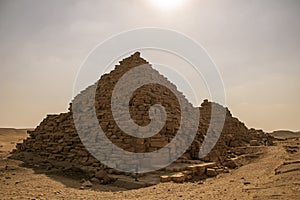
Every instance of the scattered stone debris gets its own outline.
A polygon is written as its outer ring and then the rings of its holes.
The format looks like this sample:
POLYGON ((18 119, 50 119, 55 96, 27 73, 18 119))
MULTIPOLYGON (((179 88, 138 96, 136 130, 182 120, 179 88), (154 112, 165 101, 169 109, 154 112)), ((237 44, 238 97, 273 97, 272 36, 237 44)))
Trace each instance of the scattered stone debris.
POLYGON ((93 186, 93 185, 90 181, 86 181, 82 183, 81 186, 87 188, 89 188, 93 186))

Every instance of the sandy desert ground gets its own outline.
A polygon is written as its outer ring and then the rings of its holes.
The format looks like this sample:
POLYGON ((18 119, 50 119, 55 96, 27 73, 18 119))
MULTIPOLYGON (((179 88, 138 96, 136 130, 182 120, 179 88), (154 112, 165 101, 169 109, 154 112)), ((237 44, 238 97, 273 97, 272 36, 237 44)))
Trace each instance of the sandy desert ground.
POLYGON ((263 147, 263 152, 260 156, 255 158, 248 164, 224 174, 220 174, 216 177, 207 179, 203 181, 180 183, 162 183, 149 187, 131 190, 107 185, 99 185, 87 190, 80 190, 80 179, 73 175, 66 176, 58 172, 49 174, 35 170, 33 166, 26 166, 23 162, 9 158, 10 152, 14 147, 17 142, 21 142, 23 138, 27 137, 26 130, 6 129, 0 129, 0 181, 1 185, 0 192, 0 199, 151 199, 254 199, 299 199, 300 195, 300 142, 299 138, 277 141, 275 146, 263 147))

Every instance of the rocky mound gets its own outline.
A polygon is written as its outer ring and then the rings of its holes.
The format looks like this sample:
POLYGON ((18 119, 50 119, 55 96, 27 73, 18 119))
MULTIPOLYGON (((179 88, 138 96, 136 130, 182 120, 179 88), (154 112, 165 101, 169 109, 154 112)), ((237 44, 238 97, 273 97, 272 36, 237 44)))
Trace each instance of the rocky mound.
MULTIPOLYGON (((148 62, 141 58, 139 53, 136 53, 131 56, 121 61, 119 65, 108 74, 104 74, 99 81, 76 96, 70 105, 69 112, 56 115, 49 115, 32 131, 28 131, 30 136, 21 143, 17 144, 14 157, 22 159, 22 152, 30 152, 41 157, 57 166, 66 165, 79 168, 92 176, 102 171, 112 173, 116 172, 97 160, 94 156, 89 153, 83 143, 76 130, 73 117, 74 111, 72 108, 75 105, 89 105, 88 100, 92 98, 91 94, 93 90, 96 90, 95 100, 92 108, 88 106, 83 106, 75 107, 83 110, 76 110, 76 112, 88 113, 95 108, 97 119, 107 138, 120 148, 130 152, 140 153, 147 152, 153 152, 160 149, 170 142, 174 138, 180 127, 180 123, 183 123, 187 130, 191 129, 195 125, 181 120, 181 111, 179 101, 183 101, 187 103, 186 110, 196 110, 200 112, 200 118, 195 138, 189 138, 188 131, 184 136, 193 140, 192 144, 178 160, 183 160, 198 159, 198 154, 207 132, 211 118, 211 109, 214 105, 218 110, 227 112, 225 122, 221 136, 213 150, 202 161, 213 161, 221 165, 227 162, 232 158, 228 150, 234 147, 240 147, 250 145, 267 145, 272 143, 272 137, 262 131, 248 128, 236 118, 232 116, 229 110, 218 104, 205 100, 199 108, 195 108, 189 103, 181 92, 177 91, 176 86, 170 82, 150 66, 148 62), (140 127, 147 126, 150 122, 151 117, 149 113, 150 107, 156 104, 160 104, 165 108, 166 116, 166 123, 162 127, 158 133, 148 138, 136 138, 125 133, 120 129, 113 116, 111 104, 111 97, 114 89, 118 81, 125 73, 134 68, 145 64, 147 65, 144 72, 136 77, 138 80, 138 76, 150 77, 150 79, 164 81, 169 87, 151 83, 137 89, 131 97, 129 105, 130 116, 135 123, 140 127), (172 92, 169 88, 173 88, 172 92)), ((98 144, 101 145, 102 139, 98 137, 94 126, 85 123, 81 128, 85 129, 86 137, 93 138, 94 145, 98 144)), ((184 146, 186 141, 182 140, 174 150, 180 149, 180 146, 184 146)), ((109 158, 117 160, 120 158, 112 152, 109 158)), ((124 162, 116 163, 119 165, 135 165, 129 161, 125 163, 124 162)), ((171 159, 169 154, 165 154, 165 157, 160 159, 171 159)), ((146 130, 142 128, 134 131, 141 132, 146 130)), ((122 115, 120 115, 118 120, 122 121, 122 115)), ((143 164, 150 165, 155 163, 146 163, 143 164)), ((130 87, 125 84, 123 88, 130 87)), ((106 148, 106 146, 101 146, 101 148, 106 148)))

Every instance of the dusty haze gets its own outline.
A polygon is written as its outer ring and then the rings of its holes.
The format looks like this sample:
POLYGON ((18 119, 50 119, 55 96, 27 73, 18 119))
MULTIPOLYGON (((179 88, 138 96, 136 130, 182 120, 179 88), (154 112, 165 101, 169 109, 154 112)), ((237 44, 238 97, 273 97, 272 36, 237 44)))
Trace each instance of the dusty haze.
MULTIPOLYGON (((158 27, 176 30, 193 38, 205 48, 218 66, 223 79, 226 92, 227 104, 233 114, 245 122, 247 126, 261 128, 267 131, 279 129, 299 130, 300 66, 300 37, 300 1, 259 0, 251 1, 209 1, 187 0, 180 7, 169 10, 158 9, 149 1, 128 0, 104 1, 10 1, 0 0, 0 7, 0 112, 0 127, 35 127, 47 113, 58 113, 66 110, 72 97, 73 83, 80 65, 87 55, 96 45, 112 35, 135 28, 144 27, 158 27)), ((143 56, 151 62, 150 56, 143 56)))

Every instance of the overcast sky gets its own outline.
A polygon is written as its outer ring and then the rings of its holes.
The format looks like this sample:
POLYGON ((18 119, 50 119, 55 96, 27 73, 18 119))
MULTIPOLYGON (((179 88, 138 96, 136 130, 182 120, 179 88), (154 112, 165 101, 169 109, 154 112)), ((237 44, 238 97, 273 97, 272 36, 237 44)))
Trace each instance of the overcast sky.
POLYGON ((149 0, 120 0, 84 1, 66 0, 62 1, 0 0, 0 127, 36 127, 48 113, 58 113, 66 111, 71 100, 74 80, 81 64, 91 50, 97 45, 109 37, 122 31, 144 27, 155 27, 166 28, 178 31, 192 38, 201 44, 208 52, 219 68, 225 87, 227 105, 233 114, 250 127, 261 128, 267 131, 281 129, 300 130, 300 78, 300 1, 282 0, 233 0, 216 1, 186 0, 182 2, 180 6, 168 9, 155 4, 149 0))

